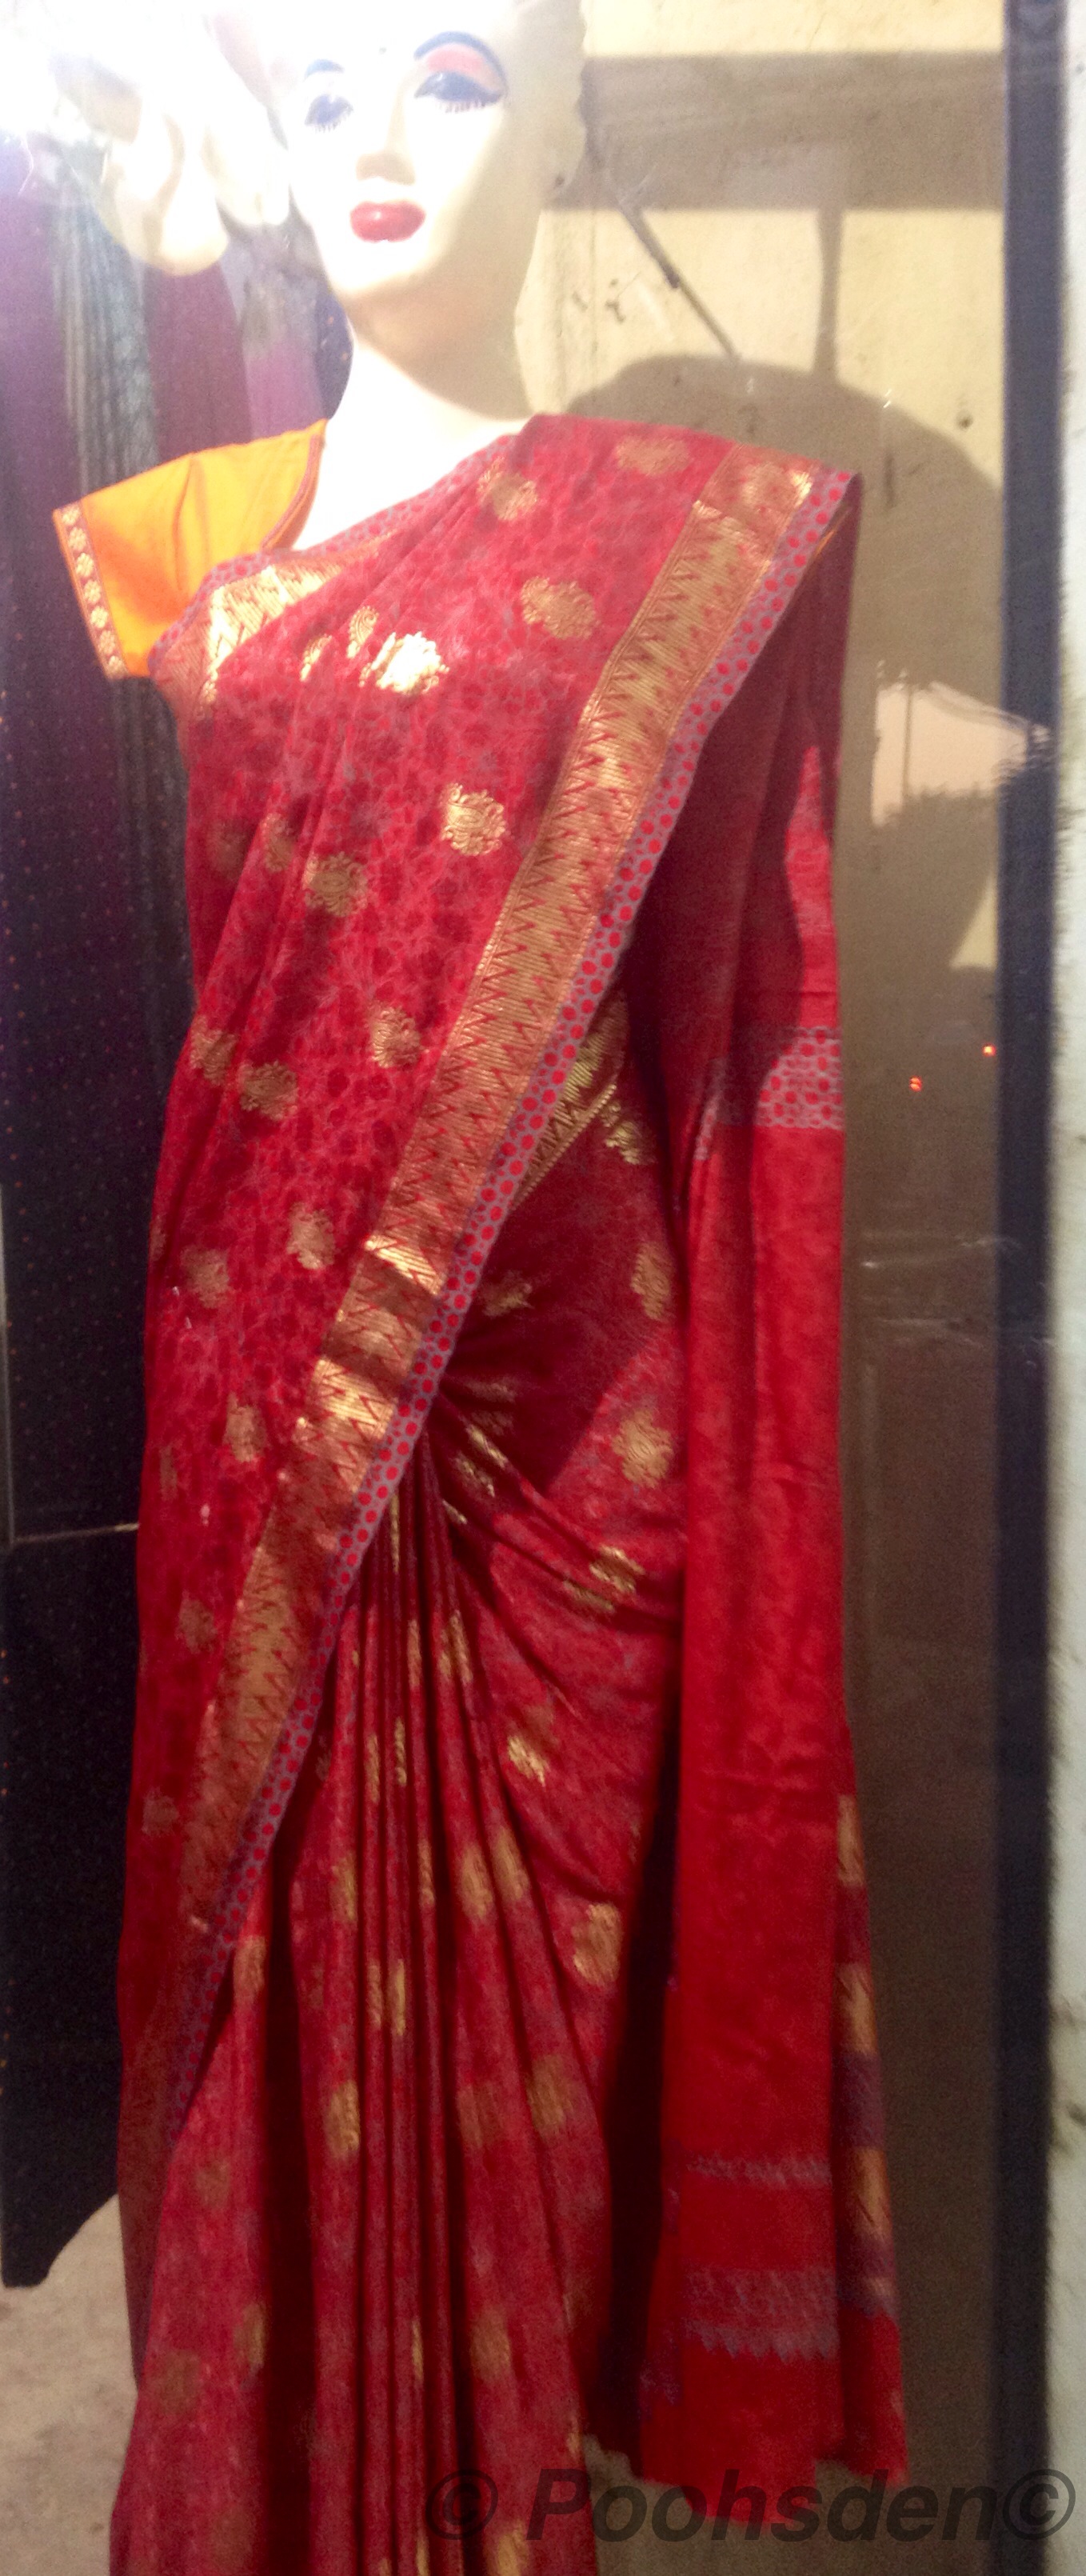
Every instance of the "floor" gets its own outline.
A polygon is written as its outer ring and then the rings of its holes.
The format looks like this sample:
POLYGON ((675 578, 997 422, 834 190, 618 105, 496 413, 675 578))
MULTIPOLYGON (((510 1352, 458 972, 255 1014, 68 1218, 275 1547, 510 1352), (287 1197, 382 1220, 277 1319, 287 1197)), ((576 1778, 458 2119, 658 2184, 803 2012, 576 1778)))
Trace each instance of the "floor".
MULTIPOLYGON (((114 2202, 91 2221, 60 2258, 43 2286, 31 2291, 0 2292, 0 2576, 108 2576, 108 2526, 133 2406, 117 2210, 114 2202)), ((660 2576, 674 2553, 645 2547, 646 2535, 622 2552, 622 2576, 660 2576)), ((684 2576, 698 2576, 705 2553, 698 2544, 684 2552, 684 2576)))
MULTIPOLYGON (((94 2217, 59 2260, 44 2285, 32 2291, 0 2291, 0 2576, 108 2576, 108 2526, 133 2406, 116 2203, 94 2217)), ((675 2552, 646 2528, 619 2552, 600 2543, 599 2560, 612 2576, 675 2576, 675 2552)), ((708 2527, 681 2553, 680 2576, 707 2576, 723 2544, 708 2527)), ((792 2554, 764 2539, 758 2553, 756 2576, 792 2576, 792 2554)), ((825 2576, 826 2560, 818 2547, 804 2551, 804 2576, 825 2576)), ((609 2483, 602 2454, 590 2453, 601 2489, 609 2483)), ((609 2473, 616 2484, 630 2476, 623 2463, 613 2462, 609 2473)))
POLYGON ((0 2291, 0 2561, 4 2576, 107 2576, 109 2516, 127 2437, 133 2402, 116 2203, 99 2213, 66 2250, 42 2287, 31 2291, 0 2291))

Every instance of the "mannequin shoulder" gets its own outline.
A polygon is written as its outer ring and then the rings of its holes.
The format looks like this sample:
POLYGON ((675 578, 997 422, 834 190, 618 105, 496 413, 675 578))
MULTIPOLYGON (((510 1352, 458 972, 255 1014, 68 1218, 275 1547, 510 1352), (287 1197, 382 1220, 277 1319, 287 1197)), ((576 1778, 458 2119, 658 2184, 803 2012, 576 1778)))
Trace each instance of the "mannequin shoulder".
POLYGON ((182 457, 92 495, 55 513, 56 530, 96 650, 108 676, 144 675, 152 647, 184 612, 215 565, 255 552, 285 536, 307 501, 319 467, 324 424, 309 429, 182 457))

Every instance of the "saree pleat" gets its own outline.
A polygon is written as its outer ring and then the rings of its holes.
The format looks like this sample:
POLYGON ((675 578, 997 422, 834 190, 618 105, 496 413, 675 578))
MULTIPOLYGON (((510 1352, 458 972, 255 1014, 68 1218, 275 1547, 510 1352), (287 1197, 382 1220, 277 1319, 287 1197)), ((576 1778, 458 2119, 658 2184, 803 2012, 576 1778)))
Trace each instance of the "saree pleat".
MULTIPOLYGON (((273 2569, 287 2576, 423 2571, 439 2541, 443 2563, 519 2576, 540 2473, 581 2472, 586 2400, 611 2291, 606 2105, 619 2040, 627 1946, 676 1685, 683 1545, 681 1286, 666 1215, 661 1159, 640 1091, 621 993, 590 1036, 486 1278, 424 1436, 364 1566, 338 1640, 319 1727, 273 1858, 249 1909, 204 2077, 171 2168, 143 2389, 114 2532, 114 2566, 166 2576, 273 2569), (483 2521, 465 2465, 484 2462, 483 2521)), ((591 2569, 593 2538, 585 2519, 533 2545, 540 2568, 591 2569)))

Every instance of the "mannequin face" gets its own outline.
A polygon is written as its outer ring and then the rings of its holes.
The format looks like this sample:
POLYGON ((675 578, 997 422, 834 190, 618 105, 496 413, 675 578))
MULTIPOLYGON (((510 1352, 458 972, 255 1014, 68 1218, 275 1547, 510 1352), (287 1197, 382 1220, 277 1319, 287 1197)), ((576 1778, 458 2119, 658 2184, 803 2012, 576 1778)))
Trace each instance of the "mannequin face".
POLYGON ((540 63, 540 42, 527 43, 515 0, 410 0, 395 6, 362 6, 315 10, 311 56, 280 106, 294 200, 313 233, 328 281, 359 334, 409 356, 420 346, 446 346, 509 326, 529 263, 541 208, 573 166, 576 134, 565 97, 540 63))

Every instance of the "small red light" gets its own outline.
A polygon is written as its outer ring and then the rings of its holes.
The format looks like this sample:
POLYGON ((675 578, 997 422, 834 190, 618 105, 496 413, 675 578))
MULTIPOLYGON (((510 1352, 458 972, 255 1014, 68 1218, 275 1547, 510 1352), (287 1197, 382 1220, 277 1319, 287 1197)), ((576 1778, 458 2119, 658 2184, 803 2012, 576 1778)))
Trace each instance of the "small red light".
POLYGON ((997 1046, 993 1043, 989 1043, 984 1045, 983 1052, 986 1058, 995 1058, 997 1054, 997 1046))
POLYGON ((910 1082, 910 1088, 913 1093, 920 1093, 923 1088, 923 1083, 922 1078, 918 1076, 913 1076, 910 1082))

